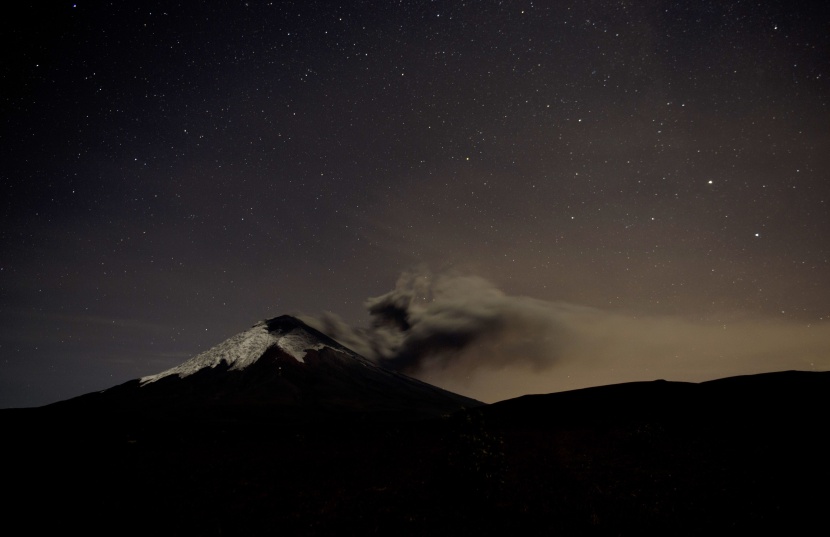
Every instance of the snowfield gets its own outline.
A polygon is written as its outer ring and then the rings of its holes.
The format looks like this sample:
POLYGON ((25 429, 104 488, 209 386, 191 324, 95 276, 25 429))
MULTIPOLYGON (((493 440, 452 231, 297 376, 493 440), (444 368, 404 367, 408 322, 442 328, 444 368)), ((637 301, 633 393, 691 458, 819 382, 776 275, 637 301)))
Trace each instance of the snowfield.
POLYGON ((142 386, 146 385, 168 376, 177 375, 181 378, 191 375, 205 368, 214 368, 223 362, 229 365, 231 370, 242 370, 257 361, 269 347, 276 346, 302 364, 308 350, 318 350, 327 347, 339 352, 343 351, 320 342, 316 337, 300 327, 293 328, 286 331, 280 330, 270 332, 266 321, 262 321, 250 329, 234 336, 206 351, 201 353, 181 364, 158 374, 142 377, 140 381, 142 386))

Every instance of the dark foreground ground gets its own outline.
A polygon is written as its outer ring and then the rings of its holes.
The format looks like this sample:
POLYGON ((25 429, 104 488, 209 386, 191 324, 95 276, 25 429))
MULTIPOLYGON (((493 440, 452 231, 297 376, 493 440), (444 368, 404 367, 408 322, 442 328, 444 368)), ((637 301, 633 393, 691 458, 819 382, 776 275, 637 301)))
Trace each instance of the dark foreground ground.
POLYGON ((830 447, 827 412, 830 407, 830 375, 792 372, 722 380, 698 385, 659 382, 630 384, 517 399, 434 420, 409 421, 375 420, 361 415, 305 418, 240 409, 121 415, 107 412, 80 415, 50 408, 0 411, 3 433, 3 520, 7 526, 25 528, 27 534, 79 531, 83 534, 228 535, 658 535, 747 534, 751 531, 823 536, 830 532, 830 447))

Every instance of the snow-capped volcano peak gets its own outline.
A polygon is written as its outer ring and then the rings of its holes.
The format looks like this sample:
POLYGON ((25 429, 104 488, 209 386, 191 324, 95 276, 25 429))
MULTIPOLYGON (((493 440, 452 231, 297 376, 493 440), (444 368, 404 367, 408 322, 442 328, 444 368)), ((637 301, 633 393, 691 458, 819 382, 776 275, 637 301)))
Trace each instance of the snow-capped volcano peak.
POLYGON ((347 349, 293 317, 285 315, 260 322, 251 328, 230 338, 210 349, 197 355, 183 363, 160 373, 140 378, 141 385, 149 384, 167 376, 176 375, 181 378, 186 377, 206 368, 214 368, 224 362, 228 365, 230 370, 241 370, 256 362, 270 347, 276 347, 303 364, 306 351, 317 350, 327 347, 336 351, 349 353, 347 349))
POLYGON ((263 321, 171 369, 72 400, 73 404, 112 411, 136 412, 146 416, 193 415, 211 415, 214 411, 244 415, 249 411, 259 415, 263 412, 280 419, 326 419, 358 412, 384 419, 389 416, 425 417, 445 414, 466 407, 477 406, 481 403, 383 368, 347 348, 321 332, 290 316, 282 316, 263 321))

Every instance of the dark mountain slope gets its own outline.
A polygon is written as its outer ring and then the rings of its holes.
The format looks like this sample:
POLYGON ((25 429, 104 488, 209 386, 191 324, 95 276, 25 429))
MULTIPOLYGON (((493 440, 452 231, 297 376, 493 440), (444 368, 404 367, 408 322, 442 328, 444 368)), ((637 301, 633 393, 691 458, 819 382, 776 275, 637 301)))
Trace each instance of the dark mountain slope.
POLYGON ((321 418, 358 413, 363 417, 384 418, 421 418, 446 414, 481 403, 391 371, 381 368, 293 317, 283 316, 265 321, 170 370, 106 390, 48 406, 51 412, 119 413, 184 417, 214 412, 222 415, 265 416, 299 419, 321 418))
POLYGON ((271 334, 278 340, 297 328, 266 328, 251 336, 267 349, 246 343, 250 353, 220 356, 240 341, 168 372, 47 408, 0 411, 7 523, 37 533, 57 531, 99 535, 454 535, 588 535, 825 534, 828 529, 830 446, 826 416, 830 403, 830 373, 781 372, 700 383, 642 382, 520 398, 448 414, 443 402, 413 421, 412 405, 441 400, 446 394, 371 368, 333 346, 313 348, 325 341, 317 338, 271 345, 271 334), (378 407, 396 409, 377 420, 378 407))
POLYGON ((528 395, 492 404, 480 411, 492 422, 544 424, 553 425, 612 423, 650 419, 669 421, 702 420, 711 423, 735 421, 739 422, 778 419, 794 420, 816 418, 816 408, 830 408, 830 372, 788 371, 735 377, 700 383, 670 382, 663 380, 603 386, 550 394, 528 395))

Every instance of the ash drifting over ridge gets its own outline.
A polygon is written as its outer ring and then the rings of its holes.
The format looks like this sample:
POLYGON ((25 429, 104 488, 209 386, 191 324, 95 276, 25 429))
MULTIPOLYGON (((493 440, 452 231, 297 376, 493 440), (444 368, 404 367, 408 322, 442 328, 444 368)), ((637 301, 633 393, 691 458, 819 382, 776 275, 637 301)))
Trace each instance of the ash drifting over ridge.
POLYGON ((369 328, 353 328, 334 314, 327 313, 317 318, 303 316, 304 321, 364 355, 392 369, 413 372, 426 365, 450 366, 459 363, 467 350, 480 347, 478 365, 504 366, 521 362, 535 369, 543 369, 555 362, 569 336, 563 326, 574 316, 589 315, 595 311, 589 308, 507 295, 483 278, 472 275, 433 275, 422 272, 407 272, 401 276, 393 290, 380 296, 368 299, 365 304, 373 320, 369 328), (485 347, 491 347, 491 352, 483 352, 485 347))
POLYGON ((401 274, 393 290, 364 302, 372 320, 367 328, 355 328, 330 312, 318 317, 302 317, 305 322, 380 364, 476 399, 491 402, 531 393, 546 393, 614 383, 661 379, 697 382, 733 375, 742 375, 793 369, 808 371, 830 371, 830 324, 826 321, 806 324, 784 319, 748 317, 737 312, 724 312, 722 317, 728 321, 691 319, 677 315, 644 315, 506 294, 480 276, 455 273, 432 274, 424 269, 401 274))

